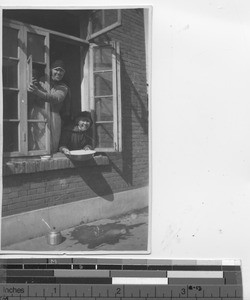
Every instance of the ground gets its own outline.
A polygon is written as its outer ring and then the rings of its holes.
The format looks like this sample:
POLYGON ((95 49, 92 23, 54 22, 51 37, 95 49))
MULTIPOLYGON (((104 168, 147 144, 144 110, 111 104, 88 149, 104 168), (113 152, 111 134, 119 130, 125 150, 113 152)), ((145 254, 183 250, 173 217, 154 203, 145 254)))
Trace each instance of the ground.
POLYGON ((145 209, 134 211, 122 216, 99 220, 88 224, 80 224, 72 228, 67 229, 61 232, 62 236, 62 242, 58 245, 53 246, 48 244, 47 239, 47 235, 10 245, 1 250, 39 251, 118 251, 148 251, 148 210, 146 207, 145 209))

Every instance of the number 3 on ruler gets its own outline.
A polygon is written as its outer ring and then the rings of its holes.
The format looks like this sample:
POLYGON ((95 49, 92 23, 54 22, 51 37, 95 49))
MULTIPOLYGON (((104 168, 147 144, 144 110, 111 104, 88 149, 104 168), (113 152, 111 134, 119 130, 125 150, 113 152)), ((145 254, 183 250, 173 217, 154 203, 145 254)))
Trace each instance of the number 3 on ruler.
POLYGON ((186 289, 184 288, 181 289, 181 294, 184 295, 186 294, 186 289))

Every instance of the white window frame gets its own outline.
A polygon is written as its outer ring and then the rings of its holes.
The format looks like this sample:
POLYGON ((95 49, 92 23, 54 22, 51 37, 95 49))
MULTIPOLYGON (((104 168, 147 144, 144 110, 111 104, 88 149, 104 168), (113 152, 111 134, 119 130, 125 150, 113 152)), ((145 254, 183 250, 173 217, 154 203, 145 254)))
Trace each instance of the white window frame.
MULTIPOLYGON (((17 58, 18 62, 17 71, 17 88, 6 88, 3 85, 3 92, 5 89, 8 90, 13 90, 18 92, 18 99, 17 97, 18 105, 17 119, 15 121, 19 121, 18 130, 18 134, 19 140, 18 147, 20 151, 7 152, 3 152, 4 156, 16 156, 20 155, 23 151, 22 143, 20 142, 21 138, 21 119, 20 106, 21 100, 23 97, 23 92, 21 87, 20 86, 20 79, 22 66, 24 59, 23 52, 21 48, 22 47, 18 47, 17 52, 17 58)), ((4 22, 4 27, 11 28, 17 30, 18 30, 18 40, 23 39, 23 32, 19 26, 12 22, 4 22)), ((12 121, 12 119, 6 119, 6 121, 12 121)), ((3 54, 2 56, 2 60, 5 58, 3 54)), ((3 126, 5 121, 3 117, 3 126)))
MULTIPOLYGON (((28 98, 27 89, 28 81, 31 76, 28 62, 27 43, 27 36, 29 32, 44 36, 45 40, 45 49, 49 49, 49 33, 46 31, 31 25, 28 26, 24 23, 11 20, 4 20, 4 26, 8 28, 12 28, 18 30, 18 60, 19 62, 17 71, 18 81, 18 85, 17 90, 19 90, 18 97, 18 118, 19 124, 18 129, 19 147, 19 151, 8 152, 4 152, 4 157, 12 157, 29 156, 49 154, 50 152, 50 139, 49 122, 46 123, 46 149, 42 150, 30 151, 28 149, 28 118, 27 114, 28 98), (20 40, 22 44, 23 42, 24 47, 20 47, 20 40)), ((45 75, 48 80, 49 77, 49 53, 44 51, 46 68, 45 69, 45 75)), ((49 103, 45 103, 45 107, 48 113, 49 111, 49 103)))
MULTIPOLYGON (((96 147, 95 150, 99 152, 122 152, 122 123, 121 100, 121 87, 120 56, 120 47, 119 42, 112 42, 109 44, 103 45, 101 46, 111 47, 113 48, 112 59, 112 64, 113 102, 113 147, 107 148, 100 147, 96 147)), ((95 44, 90 44, 87 63, 88 74, 85 83, 85 88, 87 88, 87 92, 85 92, 85 98, 83 104, 83 110, 87 109, 91 111, 94 123, 93 128, 93 134, 95 131, 96 122, 94 117, 95 107, 94 84, 93 57, 93 48, 100 46, 95 44)), ((94 141, 96 141, 95 133, 94 135, 94 141)), ((99 123, 105 123, 100 121, 99 123)))

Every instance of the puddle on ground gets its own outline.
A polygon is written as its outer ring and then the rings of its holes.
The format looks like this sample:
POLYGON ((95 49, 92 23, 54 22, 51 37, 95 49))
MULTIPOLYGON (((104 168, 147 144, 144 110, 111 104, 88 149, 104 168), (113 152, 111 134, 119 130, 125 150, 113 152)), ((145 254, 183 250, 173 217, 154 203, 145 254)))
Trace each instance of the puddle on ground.
POLYGON ((131 225, 122 224, 118 221, 106 224, 94 225, 82 225, 74 229, 70 234, 72 239, 76 240, 76 243, 79 243, 83 245, 87 245, 88 249, 94 249, 99 246, 105 244, 114 245, 120 242, 120 240, 125 240, 132 235, 130 231, 135 228, 145 224, 146 223, 142 223, 131 225))

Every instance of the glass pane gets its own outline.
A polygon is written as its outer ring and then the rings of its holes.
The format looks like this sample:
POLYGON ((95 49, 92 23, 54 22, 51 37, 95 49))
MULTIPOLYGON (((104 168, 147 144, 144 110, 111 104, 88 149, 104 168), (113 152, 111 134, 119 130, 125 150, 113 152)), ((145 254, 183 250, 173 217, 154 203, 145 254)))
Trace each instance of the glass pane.
POLYGON ((45 150, 46 148, 46 123, 34 122, 28 124, 28 149, 29 151, 36 150, 45 150))
POLYGON ((92 34, 103 29, 117 22, 118 20, 118 10, 114 9, 109 9, 111 10, 99 10, 93 13, 91 17, 92 25, 92 34))
POLYGON ((28 33, 28 56, 31 55, 32 55, 32 57, 33 61, 40 62, 44 62, 45 60, 45 47, 44 43, 45 41, 45 37, 43 36, 31 33, 28 33))
POLYGON ((103 27, 103 22, 102 17, 103 15, 101 10, 99 10, 92 14, 91 20, 92 22, 92 33, 94 33, 102 29, 103 27))
POLYGON ((112 148, 113 146, 113 123, 109 123, 107 124, 96 124, 96 134, 97 140, 96 138, 97 143, 97 147, 102 148, 112 148))
POLYGON ((29 94, 28 95, 28 119, 31 120, 38 120, 45 121, 48 119, 48 115, 45 108, 45 102, 40 100, 37 96, 29 94))
POLYGON ((104 73, 95 73, 94 76, 94 82, 95 96, 113 95, 112 86, 112 72, 106 72, 104 73))
POLYGON ((94 70, 104 70, 111 69, 112 71, 112 49, 110 46, 109 48, 105 47, 94 47, 94 70))
POLYGON ((104 22, 104 27, 106 27, 113 24, 114 22, 115 24, 118 20, 118 10, 114 9, 110 9, 112 10, 104 10, 104 17, 105 15, 104 22))
POLYGON ((18 63, 19 62, 8 59, 4 59, 3 62, 3 86, 6 87, 10 87, 17 88, 18 83, 17 76, 17 69, 18 63))
POLYGON ((33 61, 32 68, 32 76, 38 80, 36 81, 39 81, 43 79, 44 81, 45 75, 45 68, 46 66, 42 64, 34 62, 33 61))
POLYGON ((3 93, 3 118, 6 119, 18 119, 18 92, 16 91, 4 90, 3 93))
POLYGON ((3 56, 13 57, 17 58, 18 56, 18 30, 13 29, 4 27, 3 34, 3 56))
POLYGON ((19 142, 18 133, 18 122, 4 122, 3 125, 3 150, 4 152, 8 152, 19 151, 19 147, 18 146, 19 142))
POLYGON ((95 109, 96 107, 96 121, 113 121, 113 98, 109 97, 107 98, 99 98, 95 99, 96 104, 95 109))

